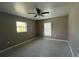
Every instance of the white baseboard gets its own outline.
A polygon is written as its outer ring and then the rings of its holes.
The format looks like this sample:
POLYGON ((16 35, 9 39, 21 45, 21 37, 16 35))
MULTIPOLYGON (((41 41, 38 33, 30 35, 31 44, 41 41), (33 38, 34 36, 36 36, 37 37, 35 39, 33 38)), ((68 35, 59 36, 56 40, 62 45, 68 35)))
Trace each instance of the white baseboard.
POLYGON ((68 42, 68 40, 56 39, 51 38, 46 40, 52 40, 59 41, 68 42))
POLYGON ((68 42, 68 40, 56 39, 52 39, 58 41, 68 42))
MULTIPOLYGON (((67 42, 71 52, 73 58, 74 56, 75 58, 75 56, 72 49, 70 44, 68 40, 64 40, 58 39, 52 39, 51 40, 60 41, 67 42)), ((51 39, 49 39, 47 39, 49 40, 51 39)))
POLYGON ((33 38, 31 39, 30 39, 21 43, 14 45, 10 47, 6 48, 2 50, 0 50, 0 53, 4 52, 10 49, 20 45, 26 43, 27 43, 37 38, 33 38))
POLYGON ((68 40, 68 44, 72 55, 72 57, 76 57, 75 56, 72 49, 70 44, 68 40))
POLYGON ((72 56, 72 57, 76 57, 75 56, 72 49, 70 44, 68 40, 64 40, 54 39, 52 40, 60 41, 67 42, 71 52, 72 56))

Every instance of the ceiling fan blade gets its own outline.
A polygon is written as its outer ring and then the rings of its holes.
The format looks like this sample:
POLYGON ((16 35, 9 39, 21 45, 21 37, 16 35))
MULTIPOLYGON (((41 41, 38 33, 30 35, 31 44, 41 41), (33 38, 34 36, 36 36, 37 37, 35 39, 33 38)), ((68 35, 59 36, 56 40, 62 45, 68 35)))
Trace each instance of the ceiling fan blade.
POLYGON ((35 13, 27 13, 30 14, 37 14, 35 13))
POLYGON ((33 17, 37 17, 37 13, 36 15, 33 17))
POLYGON ((48 14, 50 12, 43 12, 40 14, 48 14))
POLYGON ((37 8, 36 9, 36 10, 39 15, 41 10, 37 8))

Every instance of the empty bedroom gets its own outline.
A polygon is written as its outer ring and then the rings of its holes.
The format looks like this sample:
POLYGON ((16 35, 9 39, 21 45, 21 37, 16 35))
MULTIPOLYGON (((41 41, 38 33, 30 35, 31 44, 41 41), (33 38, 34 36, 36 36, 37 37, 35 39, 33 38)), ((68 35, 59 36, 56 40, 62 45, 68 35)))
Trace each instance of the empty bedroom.
POLYGON ((78 28, 79 22, 79 3, 77 2, 0 2, 0 57, 78 57, 79 55, 79 35, 79 26, 78 28))

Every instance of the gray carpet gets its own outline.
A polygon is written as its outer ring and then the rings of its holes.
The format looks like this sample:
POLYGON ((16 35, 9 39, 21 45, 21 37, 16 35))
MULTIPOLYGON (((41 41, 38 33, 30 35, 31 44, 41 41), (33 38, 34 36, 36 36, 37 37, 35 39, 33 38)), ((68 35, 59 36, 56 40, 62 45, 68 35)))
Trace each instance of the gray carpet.
POLYGON ((52 38, 46 38, 48 39, 44 38, 40 38, 40 39, 35 40, 31 42, 22 44, 23 45, 18 46, 7 51, 0 54, 0 57, 72 57, 72 55, 69 47, 67 42, 59 41, 53 40, 49 40, 52 38))

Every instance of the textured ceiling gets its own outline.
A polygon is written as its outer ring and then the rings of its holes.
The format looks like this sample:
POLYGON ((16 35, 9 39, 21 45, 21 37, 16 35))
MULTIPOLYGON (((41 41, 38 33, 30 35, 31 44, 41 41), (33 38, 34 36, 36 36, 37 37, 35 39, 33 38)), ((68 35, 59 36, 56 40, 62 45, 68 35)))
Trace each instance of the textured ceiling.
POLYGON ((33 20, 38 20, 50 18, 56 17, 63 16, 68 14, 71 8, 71 6, 75 3, 69 2, 0 2, 0 10, 1 12, 5 12, 16 15, 24 17, 29 18, 33 20), (43 11, 47 11, 51 12, 48 14, 44 14, 44 17, 41 16, 35 17, 34 18, 34 14, 27 14, 30 12, 35 12, 36 14, 36 9, 34 8, 38 8, 42 10, 43 11))

